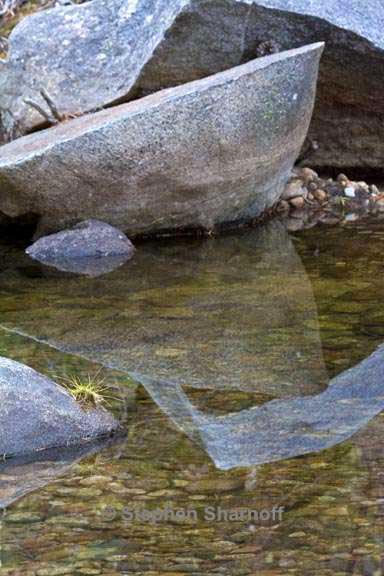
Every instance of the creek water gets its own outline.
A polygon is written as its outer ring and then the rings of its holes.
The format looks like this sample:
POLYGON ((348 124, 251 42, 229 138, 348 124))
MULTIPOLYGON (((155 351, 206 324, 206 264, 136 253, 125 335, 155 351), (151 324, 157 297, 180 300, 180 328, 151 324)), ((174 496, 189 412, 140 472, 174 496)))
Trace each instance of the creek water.
POLYGON ((337 227, 319 227, 289 236, 281 222, 219 238, 141 244, 133 260, 104 275, 80 276, 40 265, 4 242, 0 247, 0 353, 52 376, 101 374, 119 399, 110 405, 123 421, 124 436, 80 448, 40 454, 38 459, 13 459, 0 464, 0 543, 1 574, 19 576, 162 574, 170 576, 214 574, 276 576, 295 575, 378 575, 384 573, 384 446, 384 348, 384 282, 383 275, 384 221, 364 220, 337 227))

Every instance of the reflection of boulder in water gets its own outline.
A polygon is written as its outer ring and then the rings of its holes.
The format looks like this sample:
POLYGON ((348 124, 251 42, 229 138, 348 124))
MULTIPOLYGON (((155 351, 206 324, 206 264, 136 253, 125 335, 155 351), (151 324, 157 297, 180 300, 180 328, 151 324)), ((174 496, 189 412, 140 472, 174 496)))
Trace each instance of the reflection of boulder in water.
POLYGON ((196 409, 183 390, 181 386, 143 378, 142 383, 155 401, 168 416, 189 436, 203 446, 218 467, 224 469, 243 466, 250 466, 284 459, 328 448, 347 439, 364 426, 376 415, 384 409, 384 346, 361 363, 331 380, 327 389, 318 395, 276 400, 235 413, 222 416, 215 416, 196 409))
POLYGON ((292 242, 280 223, 274 222, 260 229, 212 240, 194 240, 184 244, 147 245, 138 250, 135 259, 125 266, 105 277, 94 279, 64 277, 55 272, 45 270, 43 277, 29 273, 29 278, 21 278, 7 272, 0 278, 0 287, 13 293, 11 307, 1 301, 1 323, 6 327, 48 343, 62 350, 75 353, 139 377, 145 375, 151 378, 201 388, 259 391, 278 397, 315 393, 327 383, 318 329, 316 309, 310 283, 292 242))
POLYGON ((6 461, 0 464, 0 510, 6 508, 13 502, 19 499, 25 495, 42 487, 50 483, 67 472, 70 468, 82 459, 97 453, 104 448, 112 445, 116 440, 109 439, 92 442, 85 445, 76 447, 46 450, 42 452, 28 456, 14 458, 6 461))
POLYGON ((61 271, 84 275, 92 277, 100 276, 111 272, 126 263, 129 258, 125 255, 116 255, 114 256, 107 256, 101 257, 72 259, 68 258, 61 258, 53 259, 49 262, 44 262, 45 265, 54 267, 61 271))

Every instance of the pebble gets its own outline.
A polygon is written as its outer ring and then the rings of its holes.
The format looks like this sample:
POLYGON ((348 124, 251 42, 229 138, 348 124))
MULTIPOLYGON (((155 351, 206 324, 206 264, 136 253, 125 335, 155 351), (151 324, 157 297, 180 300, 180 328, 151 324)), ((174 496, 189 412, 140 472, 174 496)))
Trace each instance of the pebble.
POLYGON ((370 188, 368 184, 367 183, 363 181, 359 181, 358 183, 357 181, 357 187, 367 192, 369 192, 370 188))
POLYGON ((323 190, 321 189, 317 189, 313 194, 314 198, 320 202, 320 203, 324 203, 327 201, 328 197, 327 193, 323 190))
POLYGON ((372 195, 378 196, 380 193, 380 192, 377 186, 375 185, 371 185, 371 187, 370 187, 372 195))
POLYGON ((318 188, 318 184, 316 182, 312 181, 307 185, 308 190, 311 192, 313 192, 317 190, 318 188))
POLYGON ((379 212, 384 212, 384 199, 380 199, 374 203, 374 208, 379 212))
POLYGON ((318 178, 318 174, 313 170, 307 167, 306 167, 299 170, 298 170, 297 174, 300 179, 304 181, 305 185, 312 181, 316 181, 318 178))
POLYGON ((303 208, 305 204, 305 200, 303 196, 298 196, 293 198, 289 201, 291 206, 297 209, 299 209, 303 208))
POLYGON ((289 200, 296 197, 301 196, 307 196, 307 191, 305 187, 302 180, 298 178, 294 178, 289 181, 286 186, 281 197, 284 200, 289 200))
POLYGON ((277 211, 280 212, 288 212, 290 208, 288 201, 284 200, 280 200, 277 206, 277 211))
POLYGON ((276 205, 275 210, 283 217, 286 228, 290 231, 296 231, 310 228, 321 222, 331 225, 359 220, 365 214, 384 214, 384 195, 375 184, 370 185, 363 181, 352 181, 343 173, 339 174, 336 179, 322 179, 313 169, 306 168, 295 168, 286 186, 280 201, 276 205), (322 210, 318 208, 328 206, 322 210))

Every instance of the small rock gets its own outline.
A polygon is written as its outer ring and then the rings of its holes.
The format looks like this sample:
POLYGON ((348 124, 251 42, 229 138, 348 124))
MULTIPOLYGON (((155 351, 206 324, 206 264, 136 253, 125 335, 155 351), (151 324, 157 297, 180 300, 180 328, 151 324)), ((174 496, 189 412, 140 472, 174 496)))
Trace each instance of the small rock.
POLYGON ((370 190, 371 194, 374 195, 379 195, 380 193, 380 192, 377 186, 375 185, 371 185, 370 190))
POLYGON ((302 180, 298 178, 294 178, 289 181, 286 186, 282 194, 281 198, 284 200, 289 200, 296 197, 301 196, 306 196, 307 190, 303 186, 302 180))
POLYGON ((342 183, 347 183, 349 180, 347 176, 344 174, 342 173, 337 176, 337 182, 342 183))
POLYGON ((346 214, 343 221, 346 222, 354 222, 358 220, 359 220, 360 217, 359 214, 352 212, 353 213, 346 214))
POLYGON ((318 188, 318 184, 314 181, 312 181, 308 183, 307 187, 310 192, 314 192, 318 188))
POLYGON ((320 204, 324 203, 328 200, 328 196, 326 192, 320 188, 313 193, 313 195, 320 204))
POLYGON ((356 185, 359 189, 363 190, 368 193, 369 193, 370 189, 369 190, 369 186, 366 182, 362 181, 360 181, 356 183, 356 185))
POLYGON ((317 173, 313 170, 307 167, 306 167, 299 170, 298 173, 299 178, 306 184, 309 184, 309 182, 316 181, 319 177, 317 173))
POLYGON ((374 207, 376 211, 380 212, 384 212, 384 199, 379 199, 374 203, 374 207))
POLYGON ((26 250, 27 254, 42 263, 55 266, 59 269, 92 275, 98 275, 109 271, 132 257, 135 250, 133 245, 127 237, 120 231, 106 223, 96 220, 87 220, 78 224, 71 229, 43 237, 38 240, 26 250), (105 259, 113 259, 112 266, 107 266, 105 270, 100 265, 105 259), (88 266, 91 260, 92 265, 88 266))
POLYGON ((292 207, 296 209, 300 209, 304 207, 305 203, 305 200, 303 196, 297 196, 293 198, 291 198, 289 202, 292 207))
POLYGON ((110 434, 118 427, 118 423, 111 414, 101 407, 97 407, 84 409, 64 388, 27 366, 0 356, 0 396, 2 400, 0 407, 0 455, 21 455, 39 451, 50 448, 74 445, 79 445, 93 438, 110 434))

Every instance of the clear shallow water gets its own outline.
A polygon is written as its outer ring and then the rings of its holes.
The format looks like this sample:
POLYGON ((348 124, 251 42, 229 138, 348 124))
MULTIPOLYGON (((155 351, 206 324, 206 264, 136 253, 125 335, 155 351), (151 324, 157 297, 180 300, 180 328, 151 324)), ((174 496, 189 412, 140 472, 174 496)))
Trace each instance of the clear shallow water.
POLYGON ((0 251, 0 324, 8 330, 0 332, 1 353, 50 374, 95 373, 102 363, 107 380, 120 389, 125 401, 114 406, 126 423, 127 437, 91 454, 75 453, 48 456, 38 463, 10 461, 0 469, 0 500, 8 505, 1 520, 1 574, 147 574, 261 574, 266 576, 292 574, 383 574, 384 465, 381 375, 381 354, 375 362, 375 378, 362 364, 384 341, 383 223, 367 222, 336 228, 317 228, 290 238, 277 222, 261 230, 213 240, 141 246, 135 260, 102 278, 81 278, 42 267, 5 246, 0 251), (128 521, 131 509, 164 510, 168 506, 196 513, 197 518, 128 521), (242 508, 270 512, 270 519, 207 519, 205 507, 227 510, 242 508), (272 516, 273 507, 285 507, 281 519, 272 516), (332 380, 351 368, 346 383, 332 380))

